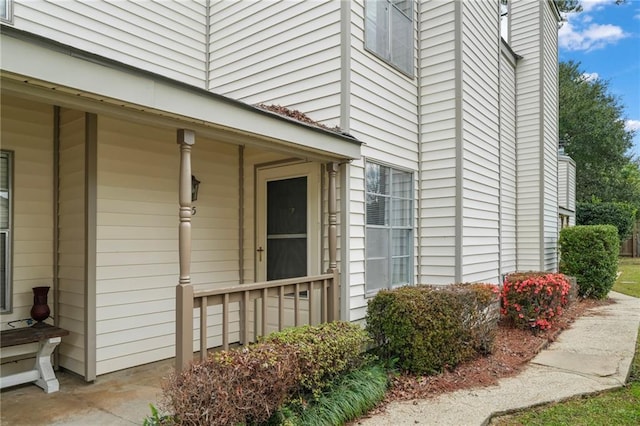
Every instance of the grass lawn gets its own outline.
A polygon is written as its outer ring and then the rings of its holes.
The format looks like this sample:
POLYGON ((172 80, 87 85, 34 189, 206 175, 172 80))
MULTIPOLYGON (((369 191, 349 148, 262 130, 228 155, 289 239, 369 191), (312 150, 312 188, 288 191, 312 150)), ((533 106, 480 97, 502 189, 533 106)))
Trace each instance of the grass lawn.
MULTIPOLYGON (((510 426, 515 425, 538 426, 574 425, 581 426, 619 425, 640 425, 640 332, 636 344, 636 350, 629 383, 626 387, 613 391, 602 393, 596 396, 587 396, 574 399, 561 403, 552 404, 524 411, 515 415, 506 416, 492 420, 491 425, 510 426)), ((621 273, 612 290, 636 297, 640 297, 640 258, 621 258, 619 266, 621 273)))
POLYGON ((636 297, 640 297, 640 258, 620 258, 619 263, 619 271, 621 274, 618 278, 613 288, 614 291, 636 297))

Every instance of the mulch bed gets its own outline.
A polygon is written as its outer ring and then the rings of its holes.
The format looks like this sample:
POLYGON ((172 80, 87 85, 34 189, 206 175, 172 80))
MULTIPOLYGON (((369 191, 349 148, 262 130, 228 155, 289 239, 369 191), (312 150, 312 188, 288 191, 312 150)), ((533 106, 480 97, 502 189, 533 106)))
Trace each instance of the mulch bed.
POLYGON ((606 305, 614 302, 607 300, 595 300, 587 299, 576 302, 564 309, 563 315, 553 324, 551 329, 539 332, 535 334, 528 330, 521 330, 513 328, 503 322, 499 324, 492 354, 474 359, 436 376, 416 376, 405 374, 394 376, 389 390, 384 400, 371 414, 384 412, 386 406, 390 401, 421 399, 434 397, 443 393, 464 389, 495 385, 499 379, 517 375, 535 355, 555 340, 562 331, 570 326, 575 319, 583 315, 589 315, 588 310, 594 307, 606 305))

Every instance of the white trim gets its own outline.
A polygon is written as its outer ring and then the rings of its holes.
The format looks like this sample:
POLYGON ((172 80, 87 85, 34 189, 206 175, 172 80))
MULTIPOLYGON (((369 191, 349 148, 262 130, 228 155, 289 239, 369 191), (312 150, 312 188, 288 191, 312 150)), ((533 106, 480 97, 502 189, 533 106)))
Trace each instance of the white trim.
POLYGON ((5 0, 4 10, 2 10, 2 15, 0 15, 0 22, 3 22, 7 24, 13 25, 14 23, 13 4, 14 0, 5 0))
POLYGON ((106 59, 102 61, 67 47, 37 44, 4 33, 0 43, 2 51, 2 77, 22 83, 18 92, 32 86, 49 91, 50 103, 65 95, 70 107, 78 107, 79 101, 94 100, 80 107, 91 112, 101 112, 107 105, 129 113, 141 111, 159 116, 165 120, 172 119, 206 126, 214 130, 221 130, 238 140, 242 136, 274 143, 311 150, 329 158, 360 158, 360 143, 353 138, 317 128, 267 112, 258 110, 252 106, 220 96, 196 87, 192 87, 144 72, 117 66, 106 59), (73 96, 79 100, 72 102, 73 96), (90 105, 95 107, 89 110, 90 105))
POLYGON ((7 182, 8 202, 7 206, 8 210, 8 221, 7 228, 0 228, 0 232, 5 240, 5 257, 3 260, 5 268, 5 273, 6 285, 4 289, 5 306, 0 306, 0 312, 4 314, 12 313, 13 307, 13 281, 12 277, 13 263, 13 211, 14 181, 13 183, 14 152, 9 150, 2 150, 1 154, 7 158, 7 182))
POLYGON ((266 250, 267 244, 266 221, 266 190, 267 182, 298 177, 307 177, 307 276, 318 275, 321 269, 320 252, 321 215, 320 210, 320 165, 316 163, 301 163, 299 164, 265 168, 257 168, 256 173, 256 249, 261 246, 264 250, 262 257, 263 261, 259 262, 259 256, 255 256, 256 282, 267 281, 266 266, 267 255, 266 250))

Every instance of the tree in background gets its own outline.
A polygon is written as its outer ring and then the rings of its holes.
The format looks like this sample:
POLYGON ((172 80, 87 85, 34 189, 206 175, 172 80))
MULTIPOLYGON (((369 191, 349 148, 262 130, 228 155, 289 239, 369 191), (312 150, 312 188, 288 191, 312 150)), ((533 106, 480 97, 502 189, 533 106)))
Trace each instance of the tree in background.
POLYGON ((559 63, 559 136, 561 144, 564 144, 565 151, 576 163, 576 201, 589 202, 595 198, 604 201, 628 202, 640 208, 640 166, 638 161, 629 154, 632 144, 633 132, 625 130, 623 108, 619 100, 608 92, 608 82, 598 79, 589 79, 578 63, 570 61, 559 63))

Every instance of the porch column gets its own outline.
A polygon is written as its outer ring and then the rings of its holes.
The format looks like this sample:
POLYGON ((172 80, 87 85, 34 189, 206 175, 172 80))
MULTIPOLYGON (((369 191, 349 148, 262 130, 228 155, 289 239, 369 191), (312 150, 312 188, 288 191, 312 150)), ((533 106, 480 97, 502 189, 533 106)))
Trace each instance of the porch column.
POLYGON ((177 142, 180 146, 179 199, 179 282, 176 288, 176 361, 175 368, 178 373, 193 361, 193 290, 190 277, 191 253, 191 218, 192 214, 191 169, 191 152, 192 146, 195 142, 195 132, 191 130, 179 129, 177 133, 177 142))
POLYGON ((328 298, 328 321, 336 321, 339 317, 338 309, 339 305, 338 294, 339 296, 339 279, 337 265, 337 207, 336 184, 336 179, 338 168, 338 164, 334 162, 327 164, 328 180, 328 238, 329 260, 329 267, 327 272, 334 274, 333 285, 329 287, 328 298))

